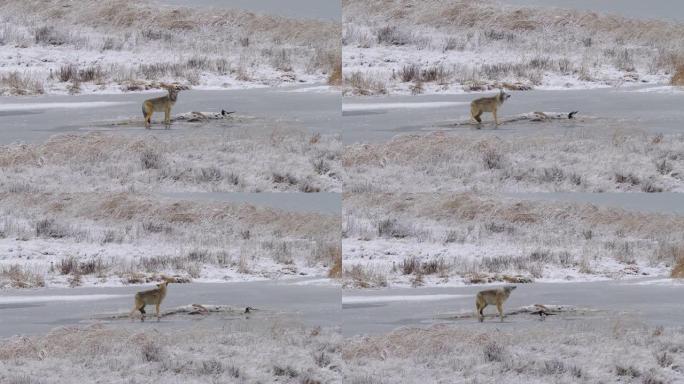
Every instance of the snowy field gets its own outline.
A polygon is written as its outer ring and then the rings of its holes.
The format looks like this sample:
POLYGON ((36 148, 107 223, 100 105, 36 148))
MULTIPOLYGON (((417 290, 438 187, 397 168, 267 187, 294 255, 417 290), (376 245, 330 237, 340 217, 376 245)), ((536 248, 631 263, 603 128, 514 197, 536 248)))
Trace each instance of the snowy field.
POLYGON ((255 320, 226 322, 221 330, 196 323, 184 330, 101 326, 57 328, 46 335, 5 339, 0 344, 0 380, 9 383, 76 383, 97 376, 102 383, 167 381, 189 383, 224 382, 246 383, 275 382, 305 384, 328 383, 378 384, 423 382, 446 383, 501 382, 549 383, 608 382, 644 383, 675 383, 683 375, 681 352, 684 347, 684 331, 680 328, 650 327, 628 318, 615 318, 599 322, 586 320, 558 321, 552 318, 529 327, 502 327, 497 323, 435 326, 427 329, 405 328, 381 335, 344 338, 333 329, 301 326, 281 321, 261 321, 255 320))
POLYGON ((529 8, 502 5, 494 2, 452 2, 436 0, 406 2, 395 0, 344 0, 343 5, 342 53, 345 95, 458 93, 487 90, 500 87, 517 90, 591 88, 644 83, 659 84, 668 83, 682 61, 681 54, 684 32, 682 25, 662 21, 630 19, 584 11, 549 8, 529 8))
MULTIPOLYGON (((140 121, 131 122, 135 129, 126 129, 126 121, 120 126, 111 125, 99 127, 102 132, 59 134, 42 143, 0 145, 0 190, 4 192, 89 192, 102 191, 127 192, 341 192, 341 144, 339 134, 309 133, 306 129, 288 128, 287 124, 250 124, 248 118, 235 117, 226 122, 176 123, 173 130, 145 131, 139 128, 140 121)), ((97 126, 89 125, 88 130, 97 131, 97 126)))
POLYGON ((555 129, 545 133, 513 134, 509 132, 483 131, 465 128, 457 132, 440 132, 423 135, 399 135, 387 142, 372 144, 354 144, 345 147, 342 163, 346 172, 345 187, 348 192, 444 192, 448 191, 471 192, 546 192, 563 191, 592 192, 684 192, 684 136, 678 133, 659 134, 617 127, 600 128, 601 124, 590 125, 583 129, 555 129))
POLYGON ((468 193, 464 194, 395 194, 345 194, 343 201, 343 249, 345 286, 352 287, 452 286, 498 282, 566 282, 668 275, 678 261, 683 259, 684 240, 680 230, 682 217, 664 214, 634 212, 585 204, 529 201, 468 193))
POLYGON ((188 8, 160 5, 143 0, 120 0, 94 3, 85 1, 55 0, 46 1, 31 0, 4 2, 0 7, 0 13, 3 26, 0 32, 0 95, 13 95, 101 93, 116 93, 160 88, 161 83, 178 82, 200 88, 245 88, 325 82, 338 83, 341 76, 339 45, 340 23, 331 21, 287 18, 236 10, 188 8))
POLYGON ((184 281, 210 282, 262 280, 308 276, 337 277, 341 270, 341 256, 339 248, 339 216, 309 212, 293 212, 244 204, 167 198, 128 192, 79 193, 23 191, 19 193, 6 191, 0 194, 0 288, 18 288, 74 286, 110 286, 147 283, 159 280, 161 274, 177 276, 184 281))
POLYGON ((0 341, 0 381, 9 384, 60 384, 90 382, 96 376, 99 383, 149 383, 153 382, 184 383, 340 383, 344 364, 339 353, 343 340, 335 329, 327 327, 310 327, 294 324, 286 319, 262 320, 225 321, 223 327, 205 326, 199 321, 181 330, 157 329, 153 327, 129 327, 95 325, 87 327, 72 327, 58 328, 45 335, 29 337, 16 337, 0 341))
POLYGON ((382 335, 353 337, 342 346, 342 355, 351 372, 346 382, 358 384, 413 383, 419 382, 442 383, 637 383, 679 383, 684 372, 681 352, 684 348, 684 330, 680 328, 648 327, 623 316, 598 322, 579 319, 572 321, 557 321, 553 319, 525 328, 501 325, 497 322, 478 324, 439 325, 427 329, 403 328, 382 335))

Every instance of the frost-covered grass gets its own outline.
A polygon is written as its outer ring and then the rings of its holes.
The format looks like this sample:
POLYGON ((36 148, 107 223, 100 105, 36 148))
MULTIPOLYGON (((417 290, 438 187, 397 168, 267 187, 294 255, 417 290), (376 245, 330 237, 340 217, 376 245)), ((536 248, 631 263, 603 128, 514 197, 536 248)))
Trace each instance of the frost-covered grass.
POLYGON ((185 329, 176 330, 128 327, 124 329, 112 326, 97 325, 77 328, 58 328, 45 335, 28 337, 16 337, 0 341, 0 382, 11 384, 65 384, 91 382, 96 377, 98 383, 240 383, 271 383, 275 382, 299 384, 342 383, 340 350, 343 339, 334 329, 297 326, 279 321, 227 321, 220 327, 209 327, 197 322, 185 329))
POLYGON ((101 2, 62 0, 4 1, 0 6, 0 94, 23 94, 133 91, 159 87, 159 83, 176 81, 196 86, 229 87, 275 86, 282 83, 339 81, 340 45, 340 24, 336 22, 294 19, 252 13, 245 11, 159 6, 144 0, 118 0, 101 2))
POLYGON ((277 382, 297 384, 332 383, 377 384, 425 382, 444 383, 505 382, 547 383, 610 382, 643 383, 674 383, 683 373, 684 330, 680 328, 652 328, 624 318, 599 321, 545 321, 532 327, 495 329, 486 324, 439 325, 426 329, 403 328, 387 334, 344 339, 335 330, 288 325, 277 322, 229 321, 220 329, 205 327, 198 322, 183 330, 119 328, 98 325, 76 328, 58 328, 46 335, 10 338, 0 342, 0 380, 12 384, 41 384, 86 382, 94 376, 102 383, 136 382, 143 383, 161 381, 190 383, 223 382, 238 383, 277 382))
POLYGON ((684 259, 684 237, 680 229, 684 223, 681 216, 639 213, 580 204, 528 201, 470 194, 401 194, 350 194, 344 194, 342 243, 344 264, 345 285, 363 288, 391 286, 453 285, 499 281, 519 282, 615 279, 647 275, 669 275, 674 265, 684 259))
POLYGON ((296 213, 242 204, 180 200, 129 193, 44 193, 24 191, 20 193, 0 192, 0 287, 16 287, 138 284, 158 279, 160 274, 173 275, 206 281, 233 281, 302 276, 325 276, 340 268, 339 233, 340 220, 337 216, 314 213, 296 213))
POLYGON ((419 382, 442 383, 612 383, 676 383, 684 374, 684 362, 682 352, 684 348, 684 328, 652 328, 623 319, 601 321, 539 322, 535 327, 517 328, 482 325, 442 325, 424 329, 400 329, 385 335, 353 338, 342 347, 342 355, 351 372, 346 382, 360 384, 408 383, 419 382))
POLYGON ((456 134, 438 134, 415 136, 399 136, 388 142, 376 144, 357 144, 345 147, 342 163, 346 174, 345 187, 347 191, 360 192, 505 191, 513 192, 570 191, 601 192, 639 192, 684 191, 684 136, 679 134, 655 135, 618 129, 611 132, 597 128, 591 131, 583 130, 557 135, 483 136, 481 131, 462 130, 456 134))
POLYGON ((343 0, 343 53, 345 94, 359 94, 459 92, 474 90, 485 90, 501 86, 513 89, 583 87, 593 87, 639 82, 665 83, 670 81, 676 69, 684 60, 684 25, 654 20, 639 20, 582 11, 551 8, 528 8, 502 5, 492 2, 428 0, 424 1, 378 0, 343 0))
POLYGON ((178 192, 182 191, 229 192, 233 191, 248 192, 290 191, 309 192, 336 192, 342 190, 340 158, 342 148, 339 135, 325 134, 311 134, 302 130, 279 127, 263 127, 250 125, 225 129, 218 127, 186 127, 158 133, 121 130, 116 133, 67 134, 54 136, 42 144, 13 144, 0 146, 0 192, 77 192, 100 191, 126 192, 131 191, 178 192))

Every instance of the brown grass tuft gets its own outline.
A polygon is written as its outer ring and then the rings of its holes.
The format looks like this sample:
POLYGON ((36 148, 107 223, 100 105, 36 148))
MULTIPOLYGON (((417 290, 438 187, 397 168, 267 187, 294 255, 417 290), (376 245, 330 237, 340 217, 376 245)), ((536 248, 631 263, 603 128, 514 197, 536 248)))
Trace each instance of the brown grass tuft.
POLYGON ((684 86, 684 64, 680 64, 677 68, 671 80, 671 84, 677 86, 684 86))
POLYGON ((340 247, 334 247, 335 252, 333 255, 333 263, 330 268, 328 272, 328 277, 333 278, 341 278, 343 270, 342 267, 342 253, 340 247))
POLYGON ((328 83, 329 85, 338 86, 342 85, 342 64, 341 57, 336 61, 331 73, 330 74, 328 78, 328 83))
POLYGON ((13 265, 0 267, 0 288, 27 288, 44 287, 45 283, 43 275, 26 269, 18 264, 13 265))
POLYGON ((671 277, 674 278, 684 278, 684 257, 679 257, 671 272, 671 277))

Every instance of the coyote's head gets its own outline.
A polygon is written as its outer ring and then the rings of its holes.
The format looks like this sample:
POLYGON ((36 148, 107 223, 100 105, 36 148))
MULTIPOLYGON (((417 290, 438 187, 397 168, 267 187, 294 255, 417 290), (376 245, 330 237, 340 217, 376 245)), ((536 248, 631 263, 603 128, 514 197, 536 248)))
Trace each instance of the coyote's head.
POLYGON ((512 286, 505 286, 504 289, 507 293, 509 293, 513 290, 517 288, 518 287, 514 286, 510 285, 512 286))
POLYGON ((168 89, 169 97, 170 100, 175 101, 177 100, 178 93, 180 92, 180 89, 176 87, 170 87, 166 89, 168 89))
POLYGON ((506 100, 511 97, 511 95, 506 93, 505 93, 503 89, 501 89, 499 94, 497 96, 499 103, 503 103, 506 100))
POLYGON ((157 287, 160 288, 164 287, 164 288, 170 283, 176 282, 174 281, 176 280, 172 277, 168 277, 163 275, 160 277, 162 278, 162 282, 157 284, 157 287))
POLYGON ((177 83, 160 83, 160 86, 168 91, 169 95, 169 99, 173 101, 176 101, 179 92, 183 90, 187 90, 191 88, 189 86, 177 83))

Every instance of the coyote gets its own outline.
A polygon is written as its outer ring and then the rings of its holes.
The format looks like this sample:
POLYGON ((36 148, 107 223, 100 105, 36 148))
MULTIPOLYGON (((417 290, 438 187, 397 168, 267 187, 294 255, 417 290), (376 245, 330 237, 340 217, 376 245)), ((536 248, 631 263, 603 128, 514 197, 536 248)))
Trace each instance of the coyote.
POLYGON ((499 124, 497 116, 497 111, 498 107, 504 103, 504 101, 510 97, 510 95, 505 93, 502 88, 499 93, 495 96, 491 97, 486 97, 477 99, 471 102, 471 116, 478 124, 478 129, 480 129, 480 124, 482 121, 480 117, 483 112, 491 112, 494 118, 496 126, 500 125, 499 124))
POLYGON ((143 308, 147 305, 156 305, 156 312, 157 320, 160 321, 160 305, 166 296, 168 283, 173 282, 173 279, 164 277, 162 283, 157 284, 157 288, 145 291, 137 292, 135 296, 135 304, 129 316, 132 317, 136 310, 141 312, 141 321, 144 321, 146 312, 143 308))
POLYGON ((165 112, 165 118, 164 123, 167 130, 170 126, 170 117, 171 109, 177 100, 177 96, 181 88, 172 85, 166 87, 169 95, 161 97, 145 100, 142 105, 142 110, 144 117, 146 129, 150 129, 153 112, 165 112))
POLYGON ((484 321, 483 309, 488 305, 496 305, 502 323, 504 318, 503 303, 507 300, 511 293, 517 286, 506 286, 501 288, 481 291, 476 294, 476 307, 480 323, 484 321))

